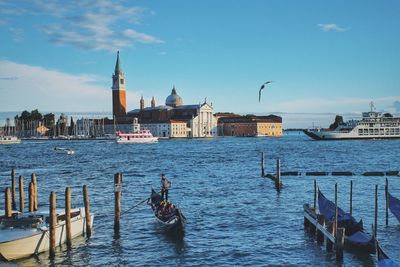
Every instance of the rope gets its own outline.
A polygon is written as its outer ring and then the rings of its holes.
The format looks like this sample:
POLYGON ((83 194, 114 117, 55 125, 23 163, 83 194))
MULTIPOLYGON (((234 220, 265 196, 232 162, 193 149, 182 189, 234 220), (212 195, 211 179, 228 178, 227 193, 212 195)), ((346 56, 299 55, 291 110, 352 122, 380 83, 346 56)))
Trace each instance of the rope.
POLYGON ((143 200, 133 206, 127 210, 123 212, 121 212, 121 216, 126 213, 130 211, 140 205, 147 201, 148 201, 149 198, 147 198, 143 200))

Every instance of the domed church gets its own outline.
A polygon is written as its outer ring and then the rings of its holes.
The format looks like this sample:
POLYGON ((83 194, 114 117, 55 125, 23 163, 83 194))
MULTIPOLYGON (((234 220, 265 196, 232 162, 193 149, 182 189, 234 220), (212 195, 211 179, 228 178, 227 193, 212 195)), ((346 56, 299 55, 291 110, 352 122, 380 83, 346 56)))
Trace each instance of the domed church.
POLYGON ((205 100, 203 103, 191 105, 184 105, 182 97, 178 95, 176 88, 173 86, 171 93, 165 100, 165 105, 156 106, 154 97, 152 98, 150 107, 145 107, 143 96, 140 101, 140 109, 135 109, 128 112, 126 116, 138 118, 141 128, 150 130, 154 136, 163 137, 210 137, 217 136, 217 120, 213 113, 213 106, 205 100))

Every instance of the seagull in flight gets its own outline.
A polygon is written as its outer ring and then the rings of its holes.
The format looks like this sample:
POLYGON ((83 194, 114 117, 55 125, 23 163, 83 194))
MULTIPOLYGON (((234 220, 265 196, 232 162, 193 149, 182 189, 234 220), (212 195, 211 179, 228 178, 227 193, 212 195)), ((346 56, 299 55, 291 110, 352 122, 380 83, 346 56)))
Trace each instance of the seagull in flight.
POLYGON ((268 81, 264 83, 263 83, 260 89, 259 90, 259 103, 261 99, 261 92, 265 87, 266 85, 273 82, 274 81, 268 81))

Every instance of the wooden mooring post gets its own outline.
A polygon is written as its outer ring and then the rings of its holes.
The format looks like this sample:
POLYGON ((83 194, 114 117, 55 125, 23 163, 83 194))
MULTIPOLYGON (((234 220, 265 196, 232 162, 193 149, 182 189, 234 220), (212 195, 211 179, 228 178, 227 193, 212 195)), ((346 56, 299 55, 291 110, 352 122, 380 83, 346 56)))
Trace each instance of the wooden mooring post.
POLYGON ((389 197, 388 193, 389 195, 388 188, 388 178, 386 178, 385 183, 385 201, 386 205, 385 209, 386 213, 386 216, 385 221, 387 227, 388 224, 388 219, 389 213, 388 215, 389 203, 389 197))
POLYGON ((342 260, 343 258, 344 241, 345 237, 345 228, 338 228, 337 231, 335 241, 336 239, 336 259, 338 260, 342 260))
POLYGON ((33 184, 33 211, 37 211, 38 209, 38 195, 37 182, 37 178, 35 173, 32 173, 31 177, 31 181, 33 184))
MULTIPOLYGON (((50 258, 54 258, 55 254, 56 240, 56 226, 57 222, 56 209, 56 194, 55 192, 51 192, 50 197, 50 206, 49 210, 50 216, 50 249, 49 253, 50 258)), ((31 184, 33 188, 33 184, 31 182, 31 184)))
POLYGON ((121 204, 120 201, 121 201, 122 181, 122 173, 116 173, 114 176, 114 185, 115 205, 114 224, 114 231, 117 235, 119 233, 120 227, 121 204))
POLYGON ((281 180, 281 172, 280 163, 280 159, 277 159, 276 164, 277 166, 276 167, 277 169, 275 181, 275 186, 278 192, 281 190, 281 185, 282 187, 281 180))
POLYGON ((378 225, 377 225, 378 209, 378 185, 375 185, 375 206, 374 223, 374 236, 376 239, 377 235, 377 229, 378 225))
POLYGON ((264 152, 261 152, 261 177, 264 177, 265 176, 264 165, 264 152))
POLYGON ((8 186, 5 190, 5 216, 6 218, 10 218, 12 217, 12 213, 11 198, 11 192, 9 187, 8 186))
POLYGON ((19 205, 20 203, 19 208, 20 212, 23 212, 24 208, 24 178, 21 174, 21 176, 19 176, 19 205))
POLYGON ((338 213, 338 186, 336 182, 335 184, 335 211, 334 228, 334 235, 336 239, 337 237, 337 229, 338 213))
POLYGON ((85 213, 86 231, 86 236, 89 237, 91 236, 91 221, 89 205, 89 197, 87 187, 88 186, 84 185, 83 188, 84 203, 85 209, 85 213))
MULTIPOLYGON (((317 214, 317 220, 318 224, 322 226, 323 227, 325 227, 325 216, 322 214, 317 214)), ((317 242, 322 243, 324 242, 324 236, 323 232, 319 229, 317 229, 317 242)))
POLYGON ((314 210, 316 210, 316 206, 317 194, 317 183, 315 179, 314 180, 314 206, 313 204, 314 210))
POLYGON ((351 179, 350 184, 350 216, 352 216, 352 203, 353 189, 353 182, 351 179))
POLYGON ((11 190, 12 210, 16 210, 17 209, 16 206, 16 192, 15 175, 15 169, 13 168, 11 172, 11 190))
POLYGON ((68 186, 65 190, 65 210, 66 218, 65 222, 66 226, 66 243, 68 247, 70 247, 72 243, 71 241, 72 239, 71 226, 71 190, 68 186))
POLYGON ((30 182, 29 185, 29 195, 28 193, 29 201, 29 212, 33 212, 34 210, 34 186, 32 182, 30 182))

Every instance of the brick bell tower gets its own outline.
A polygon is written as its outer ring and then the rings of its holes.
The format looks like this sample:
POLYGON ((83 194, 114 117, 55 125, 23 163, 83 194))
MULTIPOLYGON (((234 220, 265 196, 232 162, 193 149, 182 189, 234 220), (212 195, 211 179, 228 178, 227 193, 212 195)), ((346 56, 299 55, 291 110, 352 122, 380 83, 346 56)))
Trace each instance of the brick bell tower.
POLYGON ((113 83, 112 87, 112 91, 113 111, 113 116, 115 116, 115 118, 121 117, 125 117, 126 115, 126 100, 125 79, 120 65, 119 54, 119 50, 117 53, 117 57, 114 74, 113 73, 112 80, 113 83))

